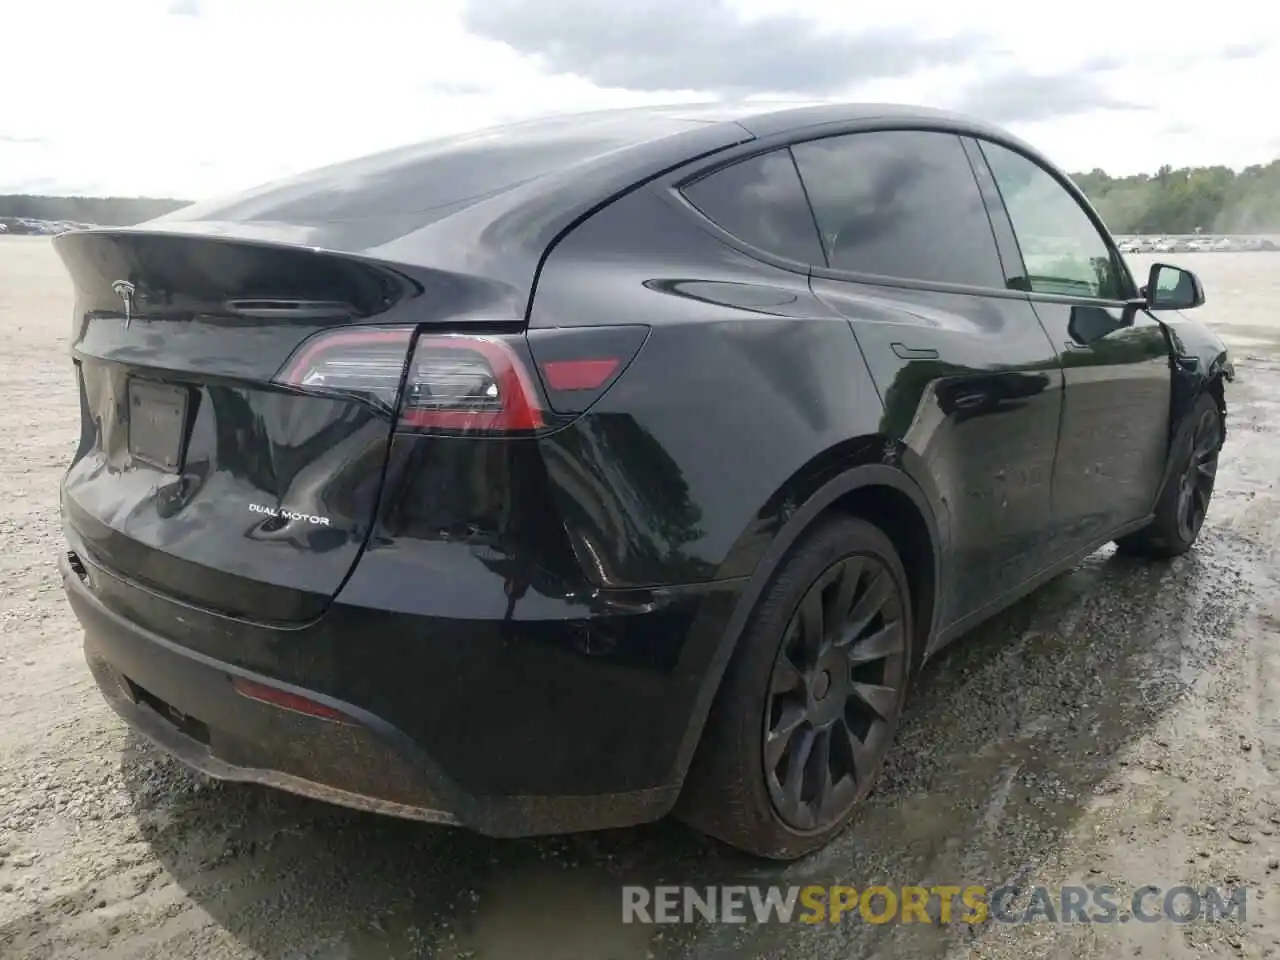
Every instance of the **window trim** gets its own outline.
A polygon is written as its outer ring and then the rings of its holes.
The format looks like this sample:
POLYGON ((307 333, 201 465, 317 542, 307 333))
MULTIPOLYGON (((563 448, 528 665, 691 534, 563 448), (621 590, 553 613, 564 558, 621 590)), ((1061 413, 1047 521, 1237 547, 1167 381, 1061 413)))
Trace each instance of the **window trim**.
POLYGON ((720 162, 668 183, 666 189, 659 191, 664 198, 693 215, 713 236, 755 259, 787 271, 809 276, 815 264, 793 259, 757 246, 727 230, 693 203, 683 192, 686 188, 740 164, 771 154, 785 151, 799 183, 813 229, 814 244, 825 260, 826 255, 819 228, 803 181, 790 150, 791 143, 773 144, 738 155, 725 162, 720 162))
POLYGON ((1009 283, 1016 277, 1025 276, 1026 269, 1012 224, 1004 209, 990 169, 976 139, 969 135, 963 135, 961 141, 986 208, 993 235, 1004 273, 1006 289, 1020 290, 1009 283))
POLYGON ((995 204, 990 215, 1003 219, 1012 233, 1022 277, 1026 275, 1026 265, 1019 236, 984 148, 986 143, 1018 155, 1052 178, 1085 215, 1104 243, 1121 283, 1123 296, 1119 299, 1042 292, 1033 290, 1017 291, 1033 302, 1102 305, 1109 307, 1122 307, 1138 297, 1137 285, 1112 235, 1083 193, 1071 180, 1028 151, 991 137, 974 134, 969 137, 975 144, 977 156, 985 166, 994 190, 994 196, 983 198, 990 204, 995 204))
POLYGON ((809 274, 814 278, 924 292, 991 297, 1006 299, 1026 299, 1026 292, 1002 287, 991 287, 893 276, 815 267, 809 274))
MULTIPOLYGON (((861 133, 908 131, 940 133, 980 143, 989 142, 1023 155, 1065 184, 1074 197, 1079 191, 1069 179, 1055 171, 1051 163, 1003 132, 973 121, 940 119, 935 121, 923 118, 865 117, 854 120, 825 121, 768 135, 690 160, 654 182, 657 195, 680 211, 695 218, 701 227, 722 243, 755 260, 795 274, 838 281, 929 292, 1075 304, 1125 306, 1125 302, 1027 292, 1008 288, 953 284, 834 269, 827 266, 796 261, 759 249, 719 226, 689 202, 680 191, 682 187, 753 156, 790 148, 802 143, 861 133)), ((992 218, 1001 217, 1013 228, 1006 209, 986 196, 971 158, 971 172, 992 218)), ((1136 285, 1123 258, 1119 260, 1136 298, 1136 285)), ((1101 232, 1116 253, 1114 239, 1104 226, 1101 232)), ((1101 222, 1087 203, 1084 207, 1097 227, 1101 222)), ((819 231, 819 249, 826 255, 819 231)), ((996 237, 997 254, 1001 250, 996 237)))

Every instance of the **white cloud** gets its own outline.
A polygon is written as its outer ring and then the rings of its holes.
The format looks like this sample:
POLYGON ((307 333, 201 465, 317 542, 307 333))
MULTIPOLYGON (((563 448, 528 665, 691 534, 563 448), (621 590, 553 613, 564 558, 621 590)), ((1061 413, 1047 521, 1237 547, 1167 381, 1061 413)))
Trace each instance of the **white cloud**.
MULTIPOLYGON (((582 77, 548 74, 540 57, 466 32, 461 0, 32 0, 13 0, 0 10, 7 92, 0 100, 0 191, 201 197, 227 192, 314 166, 431 136, 529 115, 646 102, 705 99, 706 93, 682 91, 681 69, 672 69, 668 91, 603 90, 582 77)), ((1218 3, 1211 18, 1193 10, 1085 0, 1053 8, 984 0, 899 4, 891 11, 840 0, 810 0, 803 12, 833 34, 909 28, 935 38, 982 33, 982 53, 900 77, 872 81, 839 93, 848 97, 951 106, 973 93, 972 109, 1021 109, 1030 93, 1043 90, 1093 103, 1109 100, 1139 103, 1142 110, 1092 110, 1011 126, 1071 170, 1102 168, 1120 174, 1161 165, 1268 162, 1280 152, 1280 124, 1267 120, 1266 98, 1280 72, 1280 19, 1250 16, 1260 8, 1218 3), (1033 85, 1028 74, 1051 78, 1033 85)), ((747 21, 784 14, 794 6, 783 0, 735 0, 733 7, 747 21)), ((597 9, 635 13, 639 0, 602 0, 597 9)), ((610 61, 609 75, 631 75, 610 61)), ((546 3, 547 18, 555 18, 557 4, 546 3)), ((493 0, 471 0, 480 11, 493 0)))

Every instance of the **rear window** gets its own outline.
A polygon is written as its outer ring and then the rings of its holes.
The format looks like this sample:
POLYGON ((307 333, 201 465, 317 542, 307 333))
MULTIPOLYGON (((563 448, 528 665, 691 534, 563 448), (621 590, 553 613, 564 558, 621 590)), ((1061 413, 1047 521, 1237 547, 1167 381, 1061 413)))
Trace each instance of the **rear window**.
POLYGON ((681 192, 701 213, 729 233, 760 250, 804 263, 825 263, 815 223, 789 151, 783 149, 741 161, 687 185, 681 192))
POLYGON ((923 131, 896 130, 857 133, 796 144, 792 150, 813 207, 831 267, 845 271, 923 281, 1003 288, 1005 281, 985 203, 960 139, 952 134, 923 131))
POLYGON ((556 117, 439 139, 311 171, 231 198, 186 207, 164 219, 242 222, 328 223, 364 220, 392 220, 414 228, 425 226, 459 210, 533 180, 619 150, 688 129, 689 123, 664 117, 556 117))

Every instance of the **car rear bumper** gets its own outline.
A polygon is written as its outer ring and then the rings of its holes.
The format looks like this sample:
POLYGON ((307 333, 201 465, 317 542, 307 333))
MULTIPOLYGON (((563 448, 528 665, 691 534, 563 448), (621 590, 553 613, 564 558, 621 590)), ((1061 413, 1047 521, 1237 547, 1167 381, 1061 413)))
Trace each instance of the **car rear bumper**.
MULTIPOLYGON (((144 627, 104 605, 89 584, 82 561, 64 555, 59 565, 68 599, 85 632, 85 654, 92 673, 109 703, 132 728, 187 765, 220 779, 258 783, 340 805, 427 822, 458 825, 492 836, 522 836, 619 827, 657 819, 670 811, 679 793, 679 775, 652 786, 622 791, 583 792, 577 780, 563 793, 485 795, 469 790, 440 766, 419 741, 364 707, 212 657, 144 627), (302 708, 281 706, 277 697, 260 698, 261 688, 302 699, 302 708), (312 705, 331 716, 312 715, 312 705)), ((532 753, 561 754, 579 731, 565 729, 556 743, 523 742, 532 753)), ((679 742, 670 743, 672 769, 681 771, 687 757, 679 742)), ((465 716, 450 737, 469 735, 465 716)), ((640 744, 649 732, 639 727, 632 731, 640 744)))

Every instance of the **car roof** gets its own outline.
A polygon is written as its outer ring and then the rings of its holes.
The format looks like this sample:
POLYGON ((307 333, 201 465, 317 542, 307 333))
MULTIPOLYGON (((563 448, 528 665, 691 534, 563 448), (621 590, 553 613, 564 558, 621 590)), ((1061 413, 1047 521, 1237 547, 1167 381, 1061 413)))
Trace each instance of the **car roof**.
POLYGON ((742 144, 814 129, 881 120, 897 125, 917 123, 1007 139, 1007 133, 956 113, 899 104, 756 101, 641 106, 548 116, 442 137, 310 171, 230 197, 191 205, 127 230, 204 235, 251 242, 286 243, 405 265, 477 273, 510 286, 513 310, 523 317, 541 257, 569 228, 616 196, 667 171, 742 144))
MULTIPOLYGON (((671 116, 698 122, 731 122, 739 124, 760 137, 803 131, 805 128, 828 124, 855 123, 878 120, 900 123, 918 122, 932 126, 984 131, 1001 138, 1008 136, 1003 130, 966 114, 918 105, 874 102, 780 101, 744 101, 695 104, 657 108, 671 116)), ((632 108, 642 112, 647 108, 632 108)))
POLYGON ((669 166, 755 138, 771 137, 812 127, 876 120, 902 123, 913 121, 973 131, 984 127, 977 120, 949 112, 894 104, 741 101, 616 108, 582 113, 550 115, 437 138, 311 170, 228 197, 178 209, 151 222, 157 224, 208 222, 327 226, 364 224, 365 244, 355 244, 353 235, 341 246, 376 246, 369 242, 380 231, 386 240, 410 232, 404 227, 425 226, 502 194, 528 193, 531 184, 543 196, 563 180, 569 192, 590 192, 590 179, 584 182, 578 174, 592 171, 610 171, 636 182, 655 172, 655 163, 669 166), (370 229, 371 221, 382 220, 384 230, 370 229))
POLYGON ((737 123, 752 130, 767 130, 770 135, 795 130, 818 124, 875 120, 918 121, 947 126, 972 127, 976 125, 998 132, 1003 132, 971 115, 926 106, 887 102, 841 102, 802 100, 731 100, 622 107, 537 118, 492 128, 496 130, 526 130, 533 132, 545 126, 577 121, 594 121, 642 124, 660 120, 675 123, 737 123))
POLYGON ((257 224, 261 234, 307 235, 307 245, 328 244, 343 252, 373 248, 478 206, 494 211, 533 195, 562 194, 561 201, 572 206, 576 194, 591 194, 590 172, 608 171, 639 177, 656 162, 676 163, 753 138, 752 134, 726 117, 701 116, 689 108, 652 107, 549 116, 448 135, 314 169, 230 196, 186 206, 149 222, 146 226, 187 230, 186 224, 257 224), (290 232, 287 227, 312 227, 290 232))

